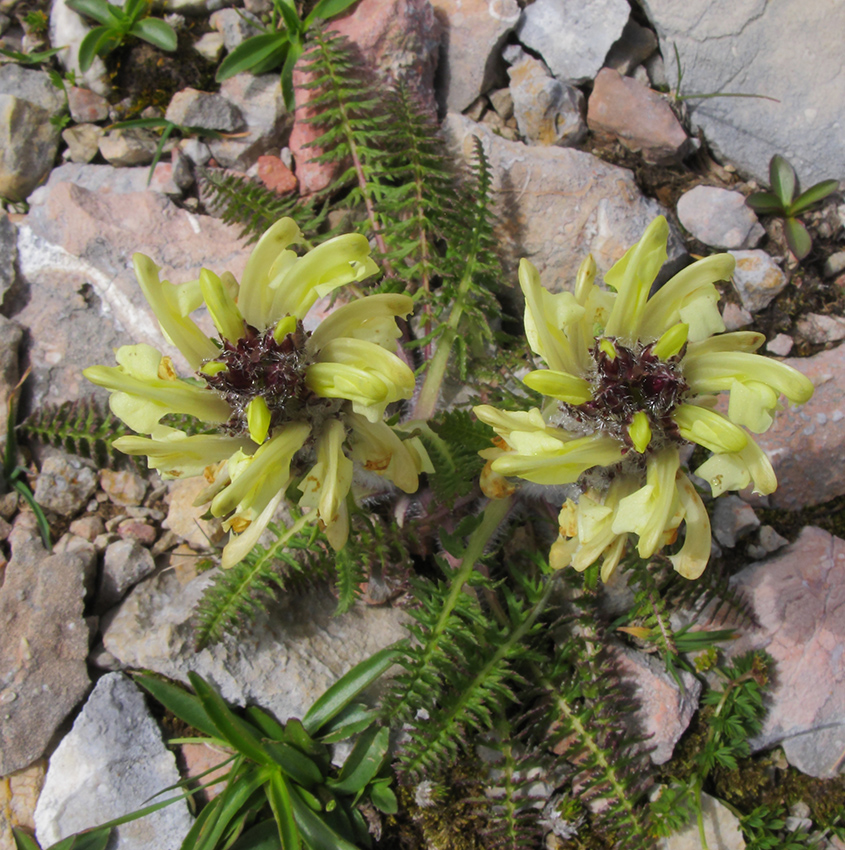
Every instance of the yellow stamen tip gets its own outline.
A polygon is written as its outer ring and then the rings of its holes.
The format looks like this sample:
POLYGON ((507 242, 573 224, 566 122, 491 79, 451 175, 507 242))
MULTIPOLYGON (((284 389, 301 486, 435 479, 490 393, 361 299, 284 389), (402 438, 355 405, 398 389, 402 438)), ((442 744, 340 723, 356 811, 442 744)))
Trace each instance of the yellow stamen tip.
POLYGON ((199 370, 203 374, 210 376, 213 376, 229 368, 224 363, 217 361, 209 361, 202 365, 199 370))
POLYGON ((667 360, 677 355, 686 343, 689 335, 689 324, 681 322, 671 327, 663 334, 655 345, 653 351, 654 355, 662 360, 667 360))
POLYGON ((271 422, 271 415, 268 407, 262 396, 256 396, 247 406, 246 410, 248 430, 251 439, 259 445, 263 443, 268 434, 271 422))
POLYGON ((281 343, 284 338, 296 330, 297 322, 296 317, 288 315, 279 320, 273 332, 274 339, 277 343, 281 343))
POLYGON ((646 413, 642 411, 638 411, 633 417, 632 422, 628 429, 628 433, 637 452, 643 454, 650 443, 652 436, 652 431, 646 413))

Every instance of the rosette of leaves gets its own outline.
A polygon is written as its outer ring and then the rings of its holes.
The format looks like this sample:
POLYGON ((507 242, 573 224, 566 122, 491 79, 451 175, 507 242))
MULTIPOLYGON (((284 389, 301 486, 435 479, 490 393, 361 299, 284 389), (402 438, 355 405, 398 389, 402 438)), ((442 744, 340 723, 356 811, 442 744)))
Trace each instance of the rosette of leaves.
POLYGON ((241 72, 249 71, 256 75, 269 72, 281 66, 281 84, 286 108, 291 112, 295 107, 293 84, 293 71, 297 61, 304 51, 306 32, 317 19, 327 20, 341 14, 357 0, 320 0, 305 18, 300 17, 293 0, 274 0, 270 23, 264 33, 248 38, 228 54, 219 67, 216 76, 216 81, 221 82, 241 72))
POLYGON ((746 200, 746 204, 759 214, 778 216, 784 218, 784 233, 788 246, 798 260, 802 260, 809 254, 812 247, 812 239, 806 227, 798 217, 802 213, 807 212, 838 189, 840 182, 831 179, 819 182, 802 192, 793 166, 781 155, 773 155, 769 167, 771 191, 752 193, 746 200))
POLYGON ((146 16, 149 6, 148 0, 126 0, 121 8, 103 0, 68 0, 67 5, 80 14, 93 19, 100 24, 89 32, 82 40, 79 50, 79 65, 82 72, 86 72, 91 66, 96 56, 104 57, 116 49, 129 37, 137 37, 164 51, 173 52, 177 46, 177 35, 173 28, 163 20, 146 16))

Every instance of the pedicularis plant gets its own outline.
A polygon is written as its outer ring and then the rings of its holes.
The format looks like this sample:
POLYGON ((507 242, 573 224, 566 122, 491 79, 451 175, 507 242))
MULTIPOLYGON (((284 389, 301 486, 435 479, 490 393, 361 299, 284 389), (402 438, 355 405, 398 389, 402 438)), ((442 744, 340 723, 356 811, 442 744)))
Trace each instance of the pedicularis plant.
MULTIPOLYGON (((724 782, 724 769, 749 763, 748 738, 758 730, 770 662, 761 652, 722 664, 717 647, 739 627, 710 632, 694 619, 711 599, 741 619, 745 612, 722 562, 710 563, 709 504, 721 493, 747 487, 769 494, 776 485, 773 468, 753 437, 769 428, 781 398, 804 404, 813 387, 796 369, 755 354, 764 338, 752 332, 726 333, 717 307, 719 286, 734 270, 730 255, 707 257, 682 270, 652 295, 650 289, 666 257, 667 223, 660 217, 603 277, 586 256, 574 282, 546 280, 524 259, 518 276, 525 303, 521 323, 499 307, 503 274, 491 210, 491 176, 482 144, 463 173, 440 148, 435 127, 404 89, 375 93, 342 39, 311 26, 302 62, 308 76, 321 160, 336 164, 338 177, 323 193, 305 200, 279 198, 248 180, 207 171, 204 187, 223 216, 256 241, 240 280, 225 270, 202 269, 195 281, 162 281, 155 257, 134 256, 136 277, 180 363, 149 345, 124 345, 114 366, 90 366, 85 376, 110 391, 111 418, 90 422, 92 407, 43 412, 27 427, 43 440, 142 457, 165 478, 205 477, 199 500, 231 535, 195 616, 197 647, 236 633, 262 614, 272 591, 332 581, 342 613, 366 591, 370 603, 400 597, 409 614, 408 638, 354 670, 313 709, 283 725, 253 707, 243 715, 225 706, 209 684, 194 678, 195 697, 147 678, 142 683, 169 708, 233 754, 224 797, 204 808, 182 848, 494 847, 534 848, 552 831, 563 847, 646 849, 693 818, 702 832, 701 792, 725 799, 746 819, 748 834, 783 838, 783 805, 751 806, 724 782), (684 759, 655 768, 612 659, 622 640, 660 656, 681 687, 710 666, 723 687, 707 687, 701 719, 712 730, 685 743, 684 759), (330 767, 326 747, 351 733, 361 736, 343 770, 330 767), (365 708, 354 696, 392 663, 400 670, 365 708), (604 581, 630 586, 627 612, 604 604, 604 581), (209 335, 191 316, 205 307, 215 328, 209 335), (338 233, 328 227, 329 212, 349 210, 338 233), (671 615, 687 610, 683 628, 671 615)), ((809 840, 838 829, 835 815, 809 794, 815 825, 809 840)))

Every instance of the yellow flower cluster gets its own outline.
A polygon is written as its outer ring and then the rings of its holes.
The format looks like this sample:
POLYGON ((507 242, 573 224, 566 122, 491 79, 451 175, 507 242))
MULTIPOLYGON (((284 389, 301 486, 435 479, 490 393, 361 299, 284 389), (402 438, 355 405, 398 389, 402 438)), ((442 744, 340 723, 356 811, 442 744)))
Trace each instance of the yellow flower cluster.
POLYGON ((134 255, 135 274, 166 338, 178 348, 195 374, 189 378, 178 377, 171 360, 149 345, 124 346, 116 351, 117 367, 94 366, 83 371, 88 380, 111 391, 110 405, 114 413, 142 436, 126 436, 115 441, 115 447, 127 454, 148 456, 149 464, 168 478, 204 475, 209 485, 198 499, 234 533, 223 552, 223 567, 233 566, 252 549, 293 482, 299 480, 300 507, 314 512, 334 548, 342 547, 348 536, 347 502, 355 465, 384 477, 406 492, 416 492, 420 472, 431 468, 419 440, 405 438, 382 420, 387 404, 412 397, 414 373, 396 354, 397 318, 413 311, 412 298, 398 293, 364 297, 339 307, 310 334, 302 323, 317 299, 346 284, 358 282, 377 272, 365 237, 353 233, 337 237, 300 256, 290 248, 303 240, 297 224, 285 217, 268 230, 250 254, 240 285, 229 272, 220 276, 203 268, 198 280, 176 285, 160 280, 158 267, 146 255, 134 255), (169 414, 188 414, 211 425, 214 433, 189 435, 160 421, 169 414), (205 304, 220 338, 209 338, 189 315, 205 304))
POLYGON ((735 264, 730 254, 712 255, 685 268, 649 297, 656 276, 667 257, 668 224, 659 216, 641 238, 604 277, 613 292, 595 285, 595 264, 590 256, 581 266, 573 293, 550 294, 541 284, 537 270, 523 259, 518 274, 525 301, 525 330, 531 348, 550 368, 528 373, 523 382, 548 398, 543 408, 510 413, 485 405, 474 408, 477 416, 496 430, 498 446, 482 453, 488 460, 486 478, 492 493, 503 491, 495 476, 513 476, 544 485, 576 485, 559 513, 560 534, 549 555, 553 566, 583 570, 601 558, 601 575, 606 581, 623 557, 630 535, 636 535, 639 557, 648 558, 675 539, 682 522, 685 526, 684 544, 671 559, 675 569, 687 578, 697 578, 706 566, 711 548, 709 516, 694 486, 680 467, 680 448, 694 442, 714 453, 695 473, 709 483, 714 496, 753 484, 757 493, 772 493, 777 483, 769 460, 748 432, 763 433, 770 425, 781 394, 798 405, 810 399, 814 388, 807 378, 785 364, 754 354, 765 338, 753 332, 724 333, 714 282, 729 279, 735 264), (716 410, 719 392, 728 392, 727 415, 716 410))

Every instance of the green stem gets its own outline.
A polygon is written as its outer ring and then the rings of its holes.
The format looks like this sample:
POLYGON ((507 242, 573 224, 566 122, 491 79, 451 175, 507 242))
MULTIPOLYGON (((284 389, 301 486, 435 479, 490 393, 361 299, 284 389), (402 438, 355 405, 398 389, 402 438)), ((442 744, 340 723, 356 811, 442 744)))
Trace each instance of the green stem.
POLYGON ((694 788, 696 816, 701 846, 701 850, 709 850, 706 835, 701 801, 702 779, 700 776, 695 783, 694 788))

